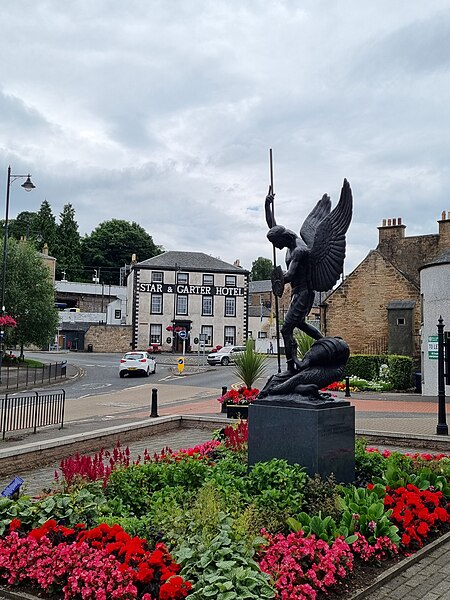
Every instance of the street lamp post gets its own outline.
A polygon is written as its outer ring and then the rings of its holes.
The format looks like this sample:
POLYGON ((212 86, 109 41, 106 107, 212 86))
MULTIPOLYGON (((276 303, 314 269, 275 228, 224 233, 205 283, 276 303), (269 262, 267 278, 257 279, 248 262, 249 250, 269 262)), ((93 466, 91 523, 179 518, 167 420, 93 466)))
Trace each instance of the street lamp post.
MULTIPOLYGON (((1 306, 0 304, 1 312, 1 316, 5 316, 5 301, 6 279, 6 266, 7 252, 8 230, 9 213, 10 193, 11 184, 16 180, 22 178, 27 180, 21 186, 28 192, 34 189, 35 185, 31 182, 30 174, 26 175, 15 175, 11 173, 11 166, 8 166, 7 175, 6 202, 3 247, 2 270, 1 306)), ((4 332, 2 328, 0 339, 0 383, 2 382, 1 371, 4 348, 4 332)))

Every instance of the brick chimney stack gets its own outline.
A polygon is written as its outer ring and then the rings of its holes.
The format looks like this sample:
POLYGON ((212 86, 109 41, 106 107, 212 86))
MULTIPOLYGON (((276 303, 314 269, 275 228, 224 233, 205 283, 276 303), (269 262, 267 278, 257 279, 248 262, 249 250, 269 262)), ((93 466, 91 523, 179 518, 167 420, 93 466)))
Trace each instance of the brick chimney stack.
POLYGON ((442 218, 438 221, 439 227, 439 250, 442 251, 450 249, 450 212, 443 211, 441 217, 442 218))
POLYGON ((400 239, 405 237, 405 232, 406 226, 402 224, 402 217, 396 218, 382 219, 382 225, 378 227, 379 233, 379 244, 385 243, 395 239, 395 240, 400 239))

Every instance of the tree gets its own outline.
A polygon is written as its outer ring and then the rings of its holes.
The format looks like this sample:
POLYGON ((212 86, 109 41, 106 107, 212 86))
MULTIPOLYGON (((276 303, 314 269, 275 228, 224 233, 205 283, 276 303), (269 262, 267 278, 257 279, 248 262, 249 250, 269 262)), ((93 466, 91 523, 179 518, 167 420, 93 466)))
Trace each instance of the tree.
POLYGON ((44 348, 54 338, 58 325, 58 313, 54 304, 54 290, 48 269, 42 261, 32 244, 24 241, 19 242, 9 237, 7 244, 8 246, 5 294, 5 301, 6 313, 12 316, 17 322, 17 327, 8 332, 11 342, 20 345, 22 355, 24 345, 33 344, 44 348))
POLYGON ((252 263, 252 267, 251 271, 252 281, 258 281, 267 280, 271 278, 272 271, 273 267, 271 259, 260 257, 252 263))
POLYGON ((57 228, 57 240, 56 251, 51 253, 57 259, 58 271, 65 271, 67 279, 74 281, 79 281, 83 279, 83 269, 81 259, 81 239, 78 230, 78 225, 75 219, 75 210, 70 203, 63 206, 63 210, 60 214, 60 222, 57 228))
MULTIPOLYGON (((28 211, 23 211, 17 215, 16 219, 10 221, 8 227, 8 237, 12 237, 18 240, 24 237, 28 239, 34 235, 35 229, 35 224, 37 213, 28 211)), ((4 219, 2 222, 2 230, 4 227, 4 219)))
POLYGON ((152 238, 141 226, 134 222, 130 222, 123 220, 114 219, 104 222, 97 226, 91 234, 86 236, 82 241, 82 259, 85 266, 89 265, 93 268, 101 267, 101 282, 119 284, 120 267, 130 263, 132 254, 136 254, 138 260, 145 260, 161 253, 163 249, 154 243, 152 238))
POLYGON ((36 214, 34 222, 34 235, 29 239, 36 240, 37 244, 37 249, 41 250, 43 244, 47 243, 51 255, 54 256, 54 255, 58 248, 57 246, 58 230, 55 217, 47 200, 44 200, 39 210, 36 214))

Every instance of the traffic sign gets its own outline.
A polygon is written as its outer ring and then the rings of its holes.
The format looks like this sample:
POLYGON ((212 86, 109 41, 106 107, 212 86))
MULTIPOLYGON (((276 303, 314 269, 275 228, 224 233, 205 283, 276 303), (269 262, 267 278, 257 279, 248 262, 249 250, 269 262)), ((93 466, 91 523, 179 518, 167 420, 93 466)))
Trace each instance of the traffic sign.
POLYGON ((180 374, 181 374, 184 369, 184 358, 182 358, 180 357, 177 362, 178 370, 180 374))
POLYGON ((187 338, 187 331, 185 330, 181 330, 178 332, 178 336, 183 340, 187 338))
POLYGON ((437 360, 438 358, 438 336, 428 336, 428 358, 431 359, 437 360))

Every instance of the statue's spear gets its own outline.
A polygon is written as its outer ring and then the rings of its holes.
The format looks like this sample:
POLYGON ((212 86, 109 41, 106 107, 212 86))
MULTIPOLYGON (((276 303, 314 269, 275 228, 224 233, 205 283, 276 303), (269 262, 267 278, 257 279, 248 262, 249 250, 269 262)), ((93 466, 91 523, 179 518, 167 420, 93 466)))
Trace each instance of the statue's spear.
MULTIPOLYGON (((275 302, 275 317, 276 329, 277 351, 277 355, 278 373, 282 372, 281 371, 280 344, 279 310, 278 297, 276 294, 273 294, 275 302)), ((271 193, 273 197, 272 207, 272 211, 273 219, 275 222, 274 213, 274 196, 275 198, 273 175, 273 156, 272 149, 269 150, 270 168, 270 179, 271 193)), ((273 244, 273 268, 276 269, 276 248, 273 244)))

